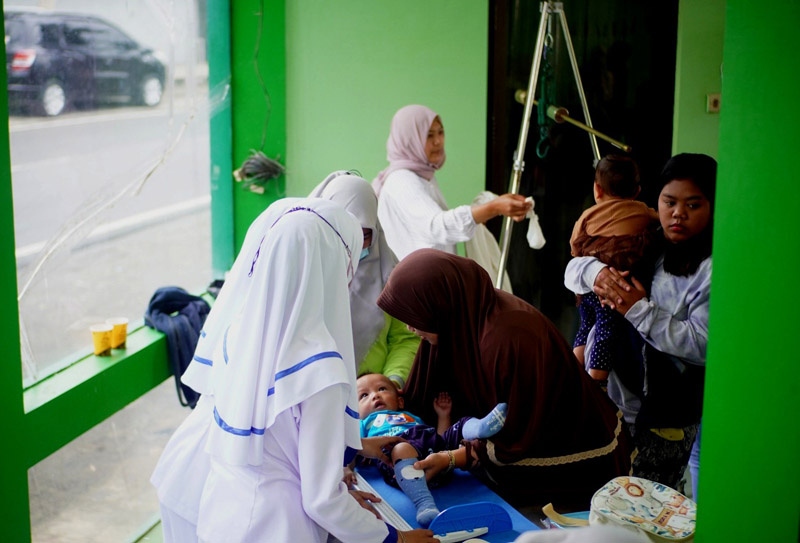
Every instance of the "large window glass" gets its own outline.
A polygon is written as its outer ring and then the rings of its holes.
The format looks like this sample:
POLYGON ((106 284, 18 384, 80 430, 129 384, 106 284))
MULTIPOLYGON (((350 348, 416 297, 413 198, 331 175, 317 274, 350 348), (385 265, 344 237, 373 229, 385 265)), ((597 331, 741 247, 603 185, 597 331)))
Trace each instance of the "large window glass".
MULTIPOLYGON (((28 470, 32 539, 32 543, 105 543, 149 541, 139 537, 157 523, 159 507, 156 490, 149 482, 150 475, 170 436, 189 412, 178 404, 174 382, 167 381, 35 465, 28 470)), ((153 530, 160 536, 160 526, 153 530)))
POLYGON ((31 384, 93 351, 89 326, 118 316, 130 319, 129 329, 140 325, 150 297, 158 287, 173 285, 201 292, 211 279, 208 105, 207 66, 205 52, 205 0, 153 0, 148 2, 75 0, 20 1, 4 8, 9 102, 9 123, 24 384, 31 384))

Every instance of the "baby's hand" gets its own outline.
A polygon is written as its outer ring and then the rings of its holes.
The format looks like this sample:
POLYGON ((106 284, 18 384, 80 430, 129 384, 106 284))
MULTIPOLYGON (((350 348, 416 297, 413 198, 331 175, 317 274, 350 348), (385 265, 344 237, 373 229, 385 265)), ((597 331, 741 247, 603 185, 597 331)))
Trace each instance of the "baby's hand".
POLYGON ((438 397, 434 399, 434 410, 438 416, 449 416, 451 412, 452 404, 452 400, 447 392, 441 392, 438 397))

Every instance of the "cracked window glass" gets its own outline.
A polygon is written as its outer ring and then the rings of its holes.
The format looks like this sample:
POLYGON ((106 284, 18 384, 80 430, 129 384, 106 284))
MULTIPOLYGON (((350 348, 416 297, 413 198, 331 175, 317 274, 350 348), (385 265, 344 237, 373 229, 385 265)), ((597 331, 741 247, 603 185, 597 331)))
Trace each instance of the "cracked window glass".
POLYGON ((9 106, 9 125, 24 386, 35 382, 93 352, 90 326, 119 316, 129 319, 128 331, 140 326, 149 300, 156 288, 175 285, 194 293, 204 290, 211 278, 208 117, 226 98, 209 99, 205 38, 206 0, 153 0, 145 1, 42 0, 22 1, 4 7, 9 106))

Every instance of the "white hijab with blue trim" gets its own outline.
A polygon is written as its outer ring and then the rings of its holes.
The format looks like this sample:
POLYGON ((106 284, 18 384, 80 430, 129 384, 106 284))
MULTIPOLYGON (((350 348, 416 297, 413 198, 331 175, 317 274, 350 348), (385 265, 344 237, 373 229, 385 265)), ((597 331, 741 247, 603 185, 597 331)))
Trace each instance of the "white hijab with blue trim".
POLYGON ((214 456, 234 465, 261 465, 264 433, 273 423, 277 415, 329 386, 342 383, 349 387, 347 408, 340 415, 347 419, 345 445, 360 450, 361 445, 355 384, 355 365, 350 318, 348 283, 354 275, 363 241, 360 223, 339 205, 329 200, 288 198, 274 203, 252 223, 240 252, 206 322, 192 362, 181 380, 201 393, 214 396, 215 410, 206 450, 214 456))

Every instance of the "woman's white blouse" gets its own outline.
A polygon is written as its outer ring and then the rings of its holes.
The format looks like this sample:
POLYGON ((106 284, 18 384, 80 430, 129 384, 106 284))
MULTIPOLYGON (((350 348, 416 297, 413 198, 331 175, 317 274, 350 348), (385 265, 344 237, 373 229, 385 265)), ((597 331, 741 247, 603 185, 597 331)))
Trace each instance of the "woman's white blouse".
POLYGON ((409 170, 396 170, 387 177, 380 194, 378 205, 378 217, 384 230, 388 245, 400 260, 417 249, 426 248, 438 249, 456 255, 456 243, 470 240, 475 233, 476 225, 469 205, 465 205, 449 210, 435 177, 428 181, 409 170))

